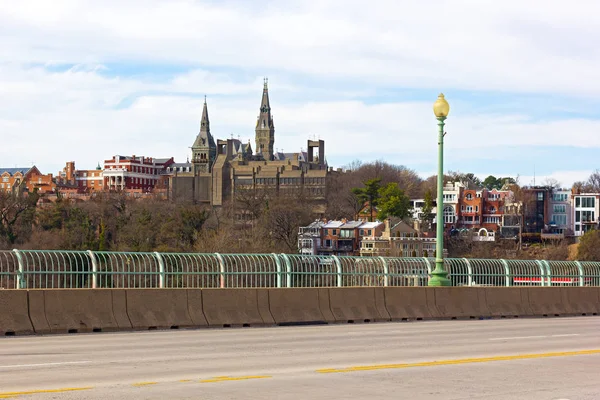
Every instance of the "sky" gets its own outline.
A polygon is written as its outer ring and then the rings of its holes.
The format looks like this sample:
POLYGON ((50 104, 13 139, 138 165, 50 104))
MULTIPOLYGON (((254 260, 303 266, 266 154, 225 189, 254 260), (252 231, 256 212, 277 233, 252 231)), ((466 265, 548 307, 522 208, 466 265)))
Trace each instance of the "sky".
POLYGON ((263 78, 267 76, 275 130, 275 149, 292 153, 306 148, 307 139, 323 138, 328 164, 338 169, 357 159, 366 162, 380 160, 414 169, 425 178, 437 169, 437 127, 431 105, 442 91, 451 107, 446 126, 444 170, 487 175, 518 177, 521 184, 541 183, 552 177, 568 188, 576 180, 584 180, 599 167, 596 155, 600 147, 599 53, 596 42, 600 35, 600 2, 593 0, 555 1, 425 0, 310 0, 166 0, 90 1, 84 0, 0 1, 0 167, 37 166, 44 173, 57 173, 70 160, 80 169, 90 169, 117 154, 173 158, 184 163, 199 129, 203 100, 207 96, 212 135, 221 139, 233 137, 254 143, 254 129, 260 106, 263 78))

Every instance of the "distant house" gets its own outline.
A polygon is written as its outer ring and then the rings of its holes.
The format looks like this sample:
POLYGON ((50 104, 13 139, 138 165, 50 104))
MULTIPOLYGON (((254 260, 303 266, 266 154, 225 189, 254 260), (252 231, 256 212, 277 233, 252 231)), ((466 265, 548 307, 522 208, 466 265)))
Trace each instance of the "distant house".
POLYGON ((415 229, 403 221, 386 219, 384 223, 384 228, 379 236, 364 237, 361 242, 360 255, 365 256, 413 257, 432 257, 435 252, 436 241, 435 238, 424 237, 415 229))
POLYGON ((25 192, 32 192, 36 191, 40 193, 50 193, 55 191, 56 185, 52 174, 43 175, 35 165, 31 167, 13 168, 0 168, 0 191, 9 192, 17 194, 25 192))

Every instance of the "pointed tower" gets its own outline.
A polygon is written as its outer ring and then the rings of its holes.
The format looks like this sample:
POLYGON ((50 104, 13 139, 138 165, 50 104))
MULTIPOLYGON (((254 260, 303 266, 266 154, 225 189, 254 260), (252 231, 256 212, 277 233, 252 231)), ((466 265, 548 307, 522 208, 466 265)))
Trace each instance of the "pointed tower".
POLYGON ((267 80, 265 77, 261 104, 260 109, 260 113, 258 117, 255 131, 256 135, 255 142, 256 140, 256 154, 261 158, 268 161, 273 160, 274 132, 274 126, 269 101, 267 80))
POLYGON ((205 95, 199 135, 198 134, 192 147, 192 160, 194 175, 201 173, 210 173, 211 171, 212 165, 216 156, 216 146, 213 138, 210 132, 210 125, 208 115, 207 104, 205 95))

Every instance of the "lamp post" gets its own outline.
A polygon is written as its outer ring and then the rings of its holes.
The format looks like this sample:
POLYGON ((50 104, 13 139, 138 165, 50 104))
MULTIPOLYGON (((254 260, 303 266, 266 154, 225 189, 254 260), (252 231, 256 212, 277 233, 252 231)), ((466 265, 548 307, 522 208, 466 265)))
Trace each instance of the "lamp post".
POLYGON ((428 286, 451 286, 451 281, 447 278, 448 274, 444 267, 444 258, 443 251, 444 245, 443 241, 444 237, 444 226, 443 183, 444 179, 443 164, 443 156, 444 122, 449 112, 449 104, 445 99, 443 94, 440 94, 435 102, 433 106, 434 113, 438 121, 438 162, 437 185, 436 240, 436 266, 429 279, 428 286))

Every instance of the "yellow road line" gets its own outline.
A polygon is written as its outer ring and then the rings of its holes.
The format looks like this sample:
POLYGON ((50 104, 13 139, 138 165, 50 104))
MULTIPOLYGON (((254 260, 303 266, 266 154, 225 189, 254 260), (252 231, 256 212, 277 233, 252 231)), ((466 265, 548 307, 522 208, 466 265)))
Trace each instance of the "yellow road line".
POLYGON ((530 354, 513 355, 478 358, 455 359, 447 360, 412 363, 355 366, 344 368, 339 368, 321 369, 315 371, 319 373, 343 373, 361 371, 389 369, 397 369, 421 367, 426 367, 475 363, 483 363, 487 362, 517 360, 572 356, 583 355, 600 354, 600 349, 562 352, 557 352, 530 354))
POLYGON ((42 394, 55 393, 59 393, 90 390, 95 387, 74 387, 72 388, 49 389, 35 390, 28 391, 10 392, 0 392, 0 398, 12 398, 18 396, 25 395, 42 394))
POLYGON ((155 385, 159 382, 139 382, 137 383, 133 383, 132 386, 140 387, 152 385, 155 385))
POLYGON ((200 383, 212 383, 228 381, 238 381, 242 380, 261 379, 272 378, 272 376, 260 375, 256 375, 258 376, 243 376, 235 377, 223 376, 217 377, 210 379, 201 380, 200 383))
POLYGON ((185 383, 192 382, 192 380, 188 379, 183 379, 178 381, 181 383, 185 383))

